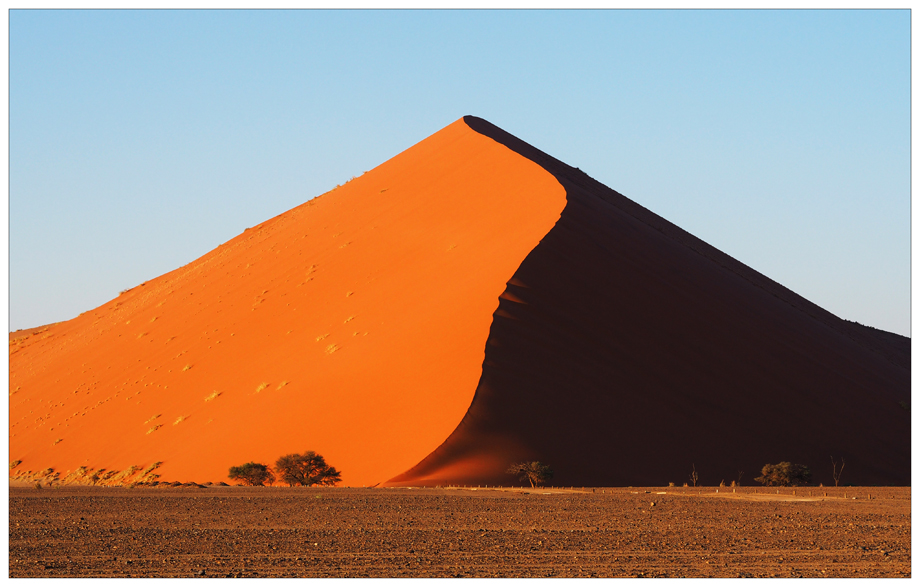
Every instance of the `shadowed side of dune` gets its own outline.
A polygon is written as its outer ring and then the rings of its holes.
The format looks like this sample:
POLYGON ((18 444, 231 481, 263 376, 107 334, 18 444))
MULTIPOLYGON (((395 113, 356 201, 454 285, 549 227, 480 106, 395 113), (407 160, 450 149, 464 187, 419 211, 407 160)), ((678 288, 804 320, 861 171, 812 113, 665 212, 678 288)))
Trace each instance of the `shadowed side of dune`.
POLYGON ((481 119, 465 117, 470 127, 545 167, 565 187, 568 201, 559 221, 513 274, 493 316, 481 378, 471 406, 458 428, 433 454, 389 483, 396 485, 431 485, 453 483, 514 483, 504 471, 512 461, 538 459, 556 469, 555 483, 563 485, 683 485, 694 466, 702 484, 752 483, 763 465, 787 460, 811 466, 815 483, 832 483, 830 455, 847 460, 844 483, 901 485, 910 483, 909 339, 888 334, 880 335, 838 318, 604 186, 481 119))

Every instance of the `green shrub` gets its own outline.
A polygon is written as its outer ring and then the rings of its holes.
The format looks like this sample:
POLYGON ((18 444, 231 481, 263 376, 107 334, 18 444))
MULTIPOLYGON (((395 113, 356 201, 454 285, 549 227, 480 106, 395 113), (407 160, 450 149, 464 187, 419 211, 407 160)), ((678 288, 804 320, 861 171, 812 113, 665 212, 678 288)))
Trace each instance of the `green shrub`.
POLYGON ((334 485, 341 481, 341 473, 327 464, 323 456, 313 451, 308 451, 302 454, 293 453, 280 457, 276 462, 276 467, 280 480, 292 486, 334 485))
POLYGON ((239 466, 234 466, 230 468, 228 477, 233 480, 239 480, 242 484, 252 486, 258 486, 271 485, 275 480, 275 476, 273 472, 267 465, 253 462, 249 462, 239 466))

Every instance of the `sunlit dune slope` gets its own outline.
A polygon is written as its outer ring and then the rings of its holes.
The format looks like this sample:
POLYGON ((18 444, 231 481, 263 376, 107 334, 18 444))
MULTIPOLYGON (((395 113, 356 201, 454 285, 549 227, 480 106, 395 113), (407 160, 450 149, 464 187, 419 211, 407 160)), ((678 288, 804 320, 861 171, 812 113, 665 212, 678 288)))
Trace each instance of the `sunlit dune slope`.
POLYGON ((537 459, 555 468, 554 483, 564 485, 684 485, 695 467, 701 484, 752 483, 764 464, 790 461, 810 466, 814 483, 833 484, 831 456, 846 463, 841 482, 855 484, 910 484, 910 339, 843 321, 599 183, 482 120, 468 117, 470 126, 546 168, 565 188, 568 201, 559 221, 517 269, 503 293, 489 333, 482 375, 469 412, 446 442, 414 468, 390 481, 392 485, 507 484, 518 481, 504 472, 511 462, 537 459))
POLYGON ((161 480, 222 481, 231 466, 252 460, 271 463, 282 454, 315 449, 342 472, 346 486, 379 484, 417 464, 449 436, 467 412, 481 375, 486 341, 500 295, 524 258, 552 228, 565 204, 565 190, 549 172, 459 120, 385 163, 325 195, 252 228, 190 264, 131 289, 110 302, 69 321, 10 336, 10 459, 23 461, 11 474, 53 468, 63 476, 82 467, 123 471, 132 465, 145 468, 159 461, 161 480))

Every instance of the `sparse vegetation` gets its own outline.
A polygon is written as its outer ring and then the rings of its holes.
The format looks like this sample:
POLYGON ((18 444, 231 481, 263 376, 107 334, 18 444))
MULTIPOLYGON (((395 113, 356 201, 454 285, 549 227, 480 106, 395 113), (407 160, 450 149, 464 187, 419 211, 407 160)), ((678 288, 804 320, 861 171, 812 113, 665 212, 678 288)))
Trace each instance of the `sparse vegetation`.
POLYGON ((159 475, 152 472, 159 467, 162 463, 161 461, 157 461, 150 465, 141 472, 139 481, 145 483, 150 483, 155 481, 159 476, 159 475))
POLYGON ((754 479, 766 486, 794 486, 805 485, 811 481, 811 472, 807 466, 799 464, 794 465, 789 462, 782 462, 778 464, 767 464, 762 468, 761 476, 754 479))
POLYGON ((242 484, 252 486, 258 486, 271 485, 275 480, 275 476, 270 467, 261 463, 249 462, 242 465, 230 467, 228 477, 233 480, 239 480, 242 484))
POLYGON ((281 480, 290 486, 301 485, 299 486, 327 485, 331 486, 341 481, 341 473, 331 466, 327 464, 323 456, 313 451, 308 451, 302 454, 293 453, 280 457, 276 462, 275 468, 281 480))
POLYGON ((692 471, 690 475, 690 480, 692 484, 693 487, 696 487, 699 479, 699 477, 698 473, 695 468, 695 462, 692 466, 692 471))
POLYGON ((208 402, 213 400, 220 396, 222 392, 216 391, 214 391, 209 395, 204 398, 204 401, 208 402))
POLYGON ((258 393, 267 388, 269 384, 266 382, 261 382, 257 387, 254 393, 258 393))
MULTIPOLYGON (((60 473, 56 472, 52 466, 41 471, 35 475, 30 478, 35 479, 33 480, 40 482, 45 481, 50 489, 53 485, 53 484, 59 480, 60 473)), ((31 472, 27 472, 27 476, 28 474, 31 472)))
POLYGON ((550 467, 538 461, 533 461, 529 462, 523 462, 512 464, 505 472, 512 475, 517 475, 520 481, 528 481, 533 488, 544 484, 553 477, 554 473, 550 467))
POLYGON ((116 474, 112 475, 111 480, 113 484, 124 485, 128 483, 130 478, 136 474, 141 468, 136 465, 131 465, 125 470, 121 472, 116 472, 116 474))

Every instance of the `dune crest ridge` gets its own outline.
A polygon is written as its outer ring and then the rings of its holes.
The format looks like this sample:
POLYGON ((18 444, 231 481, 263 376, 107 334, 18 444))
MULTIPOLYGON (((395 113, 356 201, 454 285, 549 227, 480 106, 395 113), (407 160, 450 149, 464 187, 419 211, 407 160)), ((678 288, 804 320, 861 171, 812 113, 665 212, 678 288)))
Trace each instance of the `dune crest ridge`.
POLYGON ((155 463, 161 480, 225 481, 229 467, 251 461, 271 463, 282 454, 315 449, 342 472, 344 485, 374 485, 402 473, 425 458, 453 432, 466 413, 481 375, 488 329, 510 275, 556 223, 565 204, 565 189, 539 165, 476 131, 461 119, 345 185, 254 227, 184 267, 148 281, 73 320, 10 334, 10 459, 21 462, 11 469, 11 477, 55 469, 61 479, 78 471, 146 469, 155 463))
POLYGON ((683 485, 695 468, 702 484, 752 483, 764 464, 788 461, 809 465, 815 483, 833 484, 831 456, 847 461, 843 482, 858 485, 908 485, 910 481, 910 340, 838 318, 584 174, 481 119, 466 116, 469 126, 545 168, 565 187, 567 203, 557 224, 526 257, 502 294, 490 328, 482 374, 471 407, 450 437, 420 464, 388 481, 388 485, 507 484, 519 482, 504 472, 512 462, 538 459, 554 468, 556 485, 683 485))

